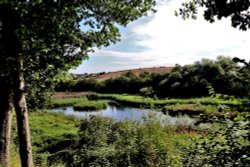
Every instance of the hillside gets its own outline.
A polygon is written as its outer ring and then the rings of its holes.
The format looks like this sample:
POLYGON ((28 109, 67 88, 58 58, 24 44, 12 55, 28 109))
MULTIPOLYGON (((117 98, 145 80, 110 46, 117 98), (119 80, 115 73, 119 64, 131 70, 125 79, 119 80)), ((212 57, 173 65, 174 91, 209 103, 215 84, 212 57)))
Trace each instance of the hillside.
POLYGON ((172 67, 154 67, 152 68, 145 68, 135 69, 127 70, 112 72, 104 73, 100 74, 96 74, 96 76, 89 76, 86 78, 93 79, 94 79, 98 81, 104 81, 111 78, 115 78, 127 73, 130 72, 134 73, 135 75, 139 75, 145 72, 152 73, 168 73, 174 68, 172 67))

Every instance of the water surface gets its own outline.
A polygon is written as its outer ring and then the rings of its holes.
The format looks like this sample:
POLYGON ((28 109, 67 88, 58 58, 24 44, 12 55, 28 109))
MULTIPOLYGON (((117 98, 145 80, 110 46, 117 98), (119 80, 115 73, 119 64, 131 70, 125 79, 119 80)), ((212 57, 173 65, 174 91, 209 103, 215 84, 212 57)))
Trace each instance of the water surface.
POLYGON ((107 108, 106 109, 98 111, 90 111, 92 112, 86 111, 76 111, 72 108, 74 107, 58 108, 49 110, 49 111, 54 112, 62 112, 67 115, 72 115, 76 116, 80 118, 88 118, 88 117, 97 115, 99 116, 108 117, 113 119, 117 121, 132 120, 142 120, 143 117, 151 115, 155 115, 157 118, 166 123, 173 124, 179 124, 188 125, 192 124, 196 121, 195 120, 187 116, 182 116, 172 117, 168 115, 163 114, 160 110, 144 109, 135 108, 131 107, 118 107, 110 105, 109 104, 107 108))

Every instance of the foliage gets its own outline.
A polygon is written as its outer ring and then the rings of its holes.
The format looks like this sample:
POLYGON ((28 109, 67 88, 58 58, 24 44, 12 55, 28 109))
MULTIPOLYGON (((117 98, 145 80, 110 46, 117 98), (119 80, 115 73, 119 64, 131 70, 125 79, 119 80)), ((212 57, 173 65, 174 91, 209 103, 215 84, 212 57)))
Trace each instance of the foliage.
POLYGON ((243 167, 250 165, 250 119, 249 115, 247 116, 240 116, 233 121, 228 119, 225 117, 215 117, 209 118, 203 117, 203 121, 208 122, 206 121, 213 122, 219 122, 223 125, 222 128, 212 134, 207 138, 202 138, 195 142, 195 144, 187 149, 187 153, 184 159, 185 166, 198 166, 196 167, 205 166, 217 166, 234 167, 232 166, 243 167))
POLYGON ((173 105, 169 105, 162 108, 162 112, 164 113, 168 113, 170 115, 175 116, 181 114, 183 115, 186 114, 190 116, 195 115, 205 114, 203 113, 209 114, 213 113, 218 112, 218 107, 215 105, 210 105, 192 104, 175 104, 173 105))
POLYGON ((180 14, 184 19, 190 18, 190 17, 195 19, 196 18, 197 10, 198 12, 197 7, 202 7, 205 9, 203 15, 206 21, 213 22, 217 19, 221 19, 224 17, 230 17, 231 19, 231 25, 236 28, 238 28, 242 30, 246 30, 250 28, 250 22, 249 20, 250 14, 247 12, 250 6, 250 4, 248 0, 236 0, 232 1, 222 0, 205 0, 207 1, 201 0, 191 0, 193 1, 183 3, 183 8, 179 9, 179 11, 175 13, 178 15, 180 14))
MULTIPOLYGON (((32 141, 34 149, 35 166, 69 166, 75 163, 79 166, 85 166, 86 163, 82 164, 80 162, 87 160, 95 165, 101 164, 105 160, 109 161, 109 164, 114 162, 114 166, 119 163, 123 166, 127 166, 127 163, 131 163, 131 166, 139 166, 136 162, 143 164, 150 164, 159 162, 164 164, 164 159, 166 158, 166 163, 172 166, 181 167, 181 162, 182 152, 178 150, 191 144, 190 141, 191 137, 195 137, 199 134, 183 132, 177 132, 176 128, 168 125, 159 124, 158 120, 153 116, 144 118, 144 123, 128 121, 124 122, 116 122, 109 119, 98 117, 94 117, 90 119, 81 120, 73 116, 66 116, 62 113, 41 112, 37 111, 30 113, 32 141), (79 161, 75 161, 71 164, 67 165, 75 156, 79 161), (164 151, 167 152, 166 157, 165 156, 164 151), (86 158, 82 157, 86 154, 86 158), (136 156, 136 158, 132 158, 132 156, 136 156), (111 157, 111 159, 107 159, 107 157, 111 157), (143 153, 141 155, 139 151, 143 153), (129 160, 129 155, 131 159, 129 160)), ((15 145, 13 146, 12 163, 14 167, 18 167, 20 163, 18 160, 18 152, 17 145, 18 141, 16 131, 16 126, 14 126, 13 140, 15 145)))
POLYGON ((38 76, 34 76, 39 74, 33 74, 32 77, 26 77, 26 89, 28 108, 34 110, 38 109, 42 109, 48 106, 50 102, 49 100, 51 95, 51 92, 53 92, 56 85, 62 82, 66 82, 72 80, 72 76, 67 72, 61 71, 63 72, 60 72, 48 81, 40 83, 41 82, 41 78, 38 76), (39 84, 39 86, 34 86, 37 84, 39 84))
POLYGON ((62 162, 67 166, 127 166, 162 166, 166 165, 173 166, 181 166, 180 152, 174 147, 175 143, 181 145, 180 140, 176 142, 176 136, 166 127, 162 127, 159 121, 153 117, 145 118, 143 123, 127 121, 128 122, 115 122, 107 118, 95 117, 91 117, 91 118, 83 120, 79 128, 79 132, 78 134, 79 140, 67 148, 58 148, 56 152, 49 157, 49 161, 50 165, 57 162, 62 162))
MULTIPOLYGON (((204 138, 207 143, 214 142, 218 139, 222 146, 227 148, 225 143, 231 141, 231 138, 222 137, 225 133, 239 134, 242 136, 232 141, 239 140, 241 144, 245 144, 246 148, 242 147, 239 148, 249 150, 249 138, 245 141, 241 139, 245 135, 249 135, 249 122, 243 122, 247 117, 241 115, 235 119, 241 125, 239 129, 231 120, 225 120, 223 116, 217 119, 218 124, 218 128, 209 130, 202 129, 183 126, 179 127, 175 127, 163 124, 152 115, 145 117, 142 122, 135 122, 131 121, 119 122, 112 121, 111 119, 99 117, 93 117, 81 120, 71 116, 65 116, 61 113, 53 113, 35 112, 31 114, 31 122, 32 138, 36 165, 49 166, 54 166, 58 165, 65 166, 143 166, 164 166, 164 165, 177 167, 184 166, 188 166, 189 161, 199 163, 205 159, 201 157, 206 153, 200 153, 202 149, 198 150, 193 147, 185 149, 195 141, 202 143, 204 138), (198 137, 200 132, 203 137, 202 141, 189 139, 198 137), (228 123, 228 127, 219 123, 224 121, 228 123), (197 156, 193 157, 194 153, 200 157, 196 162, 197 156), (209 135, 213 140, 208 140, 209 135), (77 123, 81 125, 76 128, 77 123), (213 136, 209 134, 215 132, 213 136)), ((213 146, 210 145, 205 148, 209 151, 212 150, 213 146)), ((212 158, 214 151, 211 151, 211 154, 207 153, 208 157, 212 158)), ((17 136, 13 135, 14 141, 17 141, 17 136)), ((202 122, 212 121, 203 119, 202 122)), ((222 157, 222 155, 218 151, 218 156, 222 157)), ((238 145, 235 141, 235 147, 238 145)), ((248 153, 241 151, 243 157, 243 153, 248 153)), ((204 145, 200 146, 196 148, 200 148, 204 145)), ((215 158, 213 160, 218 161, 215 158)), ((200 164, 195 166, 201 166, 200 164)))
POLYGON ((245 68, 239 66, 229 58, 225 57, 218 57, 216 61, 205 59, 200 60, 202 61, 197 62, 192 65, 178 66, 175 67, 169 77, 162 81, 159 86, 155 91, 158 96, 174 96, 185 97, 191 96, 195 97, 200 96, 207 96, 215 91, 216 93, 223 94, 238 96, 244 96, 248 95, 249 91, 249 80, 238 80, 241 73, 240 69, 245 68), (214 88, 214 90, 208 89, 209 86, 214 88))
POLYGON ((75 92, 90 91, 94 91, 99 92, 103 87, 103 83, 97 81, 93 79, 87 79, 73 80, 74 79, 66 81, 64 80, 58 83, 55 88, 55 91, 61 92, 62 91, 71 91, 75 92))
MULTIPOLYGON (((83 0, 77 1, 60 0, 56 1, 42 1, 38 0, 30 1, 0 1, 0 7, 1 11, 0 16, 0 49, 1 61, 4 65, 0 67, 0 79, 14 82, 12 89, 8 94, 2 94, 3 98, 7 98, 13 96, 16 111, 20 117, 18 117, 19 132, 20 148, 20 153, 23 166, 33 166, 33 162, 30 139, 28 117, 28 111, 26 103, 26 96, 24 88, 28 82, 29 101, 31 106, 36 106, 35 98, 39 93, 49 91, 56 76, 61 73, 79 65, 83 60, 88 58, 88 53, 92 51, 96 47, 107 46, 118 41, 120 36, 118 26, 126 26, 128 23, 148 14, 149 11, 153 11, 155 0, 149 0, 119 1, 115 0, 99 1, 94 0, 86 1, 83 0)), ((8 155, 2 159, 8 161, 8 155)), ((6 100, 6 104, 13 103, 6 100)), ((4 127, 2 122, 1 127, 4 127)))
MULTIPOLYGON (((64 139, 70 140, 76 136, 78 129, 76 126, 80 123, 80 119, 77 118, 73 116, 66 116, 62 113, 53 113, 42 111, 38 111, 34 112, 30 112, 30 119, 31 135, 35 162, 35 166, 46 166, 46 161, 48 154, 48 152, 43 150, 46 148, 50 148, 50 145, 59 140, 66 140, 64 139)), ((12 163, 14 167, 13 161, 17 163, 17 167, 20 166, 20 161, 17 154, 18 150, 17 148, 18 142, 17 130, 16 126, 13 126, 13 138, 12 136, 15 145, 13 145, 12 156, 12 163)), ((60 146, 64 148, 64 145, 60 146)), ((16 121, 16 119, 12 120, 16 121)))
POLYGON ((71 91, 94 91, 104 93, 117 93, 140 94, 149 97, 158 97, 162 98, 167 97, 176 97, 180 98, 187 97, 197 97, 208 96, 218 94, 222 94, 239 97, 248 96, 250 93, 250 75, 248 71, 248 66, 245 65, 241 66, 228 57, 219 56, 215 61, 207 59, 203 59, 194 63, 195 64, 182 66, 176 65, 170 73, 166 74, 153 74, 145 73, 138 76, 130 72, 119 77, 109 79, 103 82, 98 82, 91 79, 87 79, 75 80, 64 84, 64 86, 58 86, 58 90, 71 91))
POLYGON ((128 93, 135 94, 139 93, 144 94, 148 96, 150 96, 154 95, 153 90, 153 85, 156 86, 160 80, 161 80, 167 75, 163 74, 150 74, 146 72, 137 76, 131 72, 127 72, 129 73, 124 74, 119 77, 115 78, 111 78, 102 82, 99 82, 95 80, 86 78, 87 79, 82 79, 74 80, 67 82, 62 82, 57 85, 56 88, 57 91, 77 91, 75 92, 84 91, 92 91, 106 93, 128 93))
POLYGON ((57 1, 0 1, 1 13, 1 45, 1 61, 5 65, 0 67, 0 73, 1 77, 6 76, 12 76, 17 66, 13 55, 19 54, 23 55, 25 68, 26 92, 27 90, 29 108, 33 109, 37 107, 42 108, 43 104, 46 100, 48 92, 52 91, 55 83, 57 83, 64 73, 70 69, 79 65, 84 60, 88 58, 88 53, 93 52, 93 47, 107 46, 120 40, 120 35, 118 26, 125 26, 130 22, 135 20, 140 17, 147 15, 149 11, 154 12, 153 7, 155 3, 154 0, 138 1, 129 2, 109 0, 110 1, 79 1, 76 3, 72 1, 62 0, 57 1))

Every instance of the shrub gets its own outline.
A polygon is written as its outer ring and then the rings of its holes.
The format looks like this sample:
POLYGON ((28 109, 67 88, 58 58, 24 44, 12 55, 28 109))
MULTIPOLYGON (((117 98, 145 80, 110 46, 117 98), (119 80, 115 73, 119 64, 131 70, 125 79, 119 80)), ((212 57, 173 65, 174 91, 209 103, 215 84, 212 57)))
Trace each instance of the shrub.
POLYGON ((250 116, 245 116, 235 121, 230 120, 223 117, 214 117, 210 119, 205 118, 205 121, 214 122, 218 122, 222 123, 223 127, 217 131, 213 133, 210 137, 206 138, 201 138, 200 140, 196 141, 194 146, 190 147, 186 150, 186 155, 183 162, 184 162, 185 166, 195 167, 206 166, 210 166, 233 167, 235 166, 240 167, 245 167, 249 166, 250 162, 250 116))
POLYGON ((94 116, 84 120, 79 127, 78 140, 71 147, 58 151, 49 157, 51 165, 54 163, 61 162, 70 167, 73 166, 100 166, 113 167, 117 166, 121 167, 134 166, 146 166, 150 167, 159 166, 166 166, 167 164, 170 166, 181 166, 180 156, 172 143, 177 143, 168 133, 168 132, 155 117, 145 117, 143 123, 129 121, 123 122, 115 122, 111 119, 94 116))

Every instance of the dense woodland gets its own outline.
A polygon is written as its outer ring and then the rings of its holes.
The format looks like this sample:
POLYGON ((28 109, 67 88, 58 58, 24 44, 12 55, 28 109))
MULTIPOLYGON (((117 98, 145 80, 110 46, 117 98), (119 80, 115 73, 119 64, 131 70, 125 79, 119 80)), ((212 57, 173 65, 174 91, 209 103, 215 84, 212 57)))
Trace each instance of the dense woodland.
POLYGON ((168 97, 176 97, 180 98, 195 97, 210 96, 209 92, 210 88, 213 88, 216 94, 220 94, 239 97, 244 97, 249 95, 250 91, 250 74, 246 65, 235 62, 232 58, 220 56, 215 60, 203 59, 193 64, 184 66, 176 65, 170 73, 163 74, 151 73, 145 73, 138 75, 136 75, 131 72, 128 73, 116 78, 111 78, 101 82, 91 79, 78 78, 74 80, 69 80, 66 82, 60 82, 56 87, 56 91, 93 91, 101 93, 117 93, 138 94, 146 96, 163 98, 168 97))

